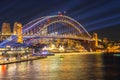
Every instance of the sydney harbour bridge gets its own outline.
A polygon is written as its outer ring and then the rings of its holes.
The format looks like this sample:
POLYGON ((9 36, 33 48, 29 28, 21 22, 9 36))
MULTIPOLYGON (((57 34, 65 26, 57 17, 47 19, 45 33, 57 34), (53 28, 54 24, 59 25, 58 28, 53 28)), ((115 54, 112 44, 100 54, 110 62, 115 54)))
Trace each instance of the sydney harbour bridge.
POLYGON ((0 46, 4 46, 9 45, 14 47, 15 45, 16 47, 16 43, 23 43, 27 45, 34 45, 38 43, 51 44, 55 43, 55 44, 57 47, 61 45, 68 46, 72 45, 74 47, 76 45, 83 45, 81 46, 92 48, 93 45, 92 44, 93 42, 96 38, 95 37, 93 41, 93 37, 86 31, 86 30, 81 24, 72 18, 64 15, 55 15, 51 16, 46 16, 38 18, 32 21, 30 21, 30 22, 23 26, 21 26, 23 25, 19 23, 18 22, 17 27, 14 33, 15 34, 12 34, 9 38, 5 40, 1 43, 0 42, 0 46))

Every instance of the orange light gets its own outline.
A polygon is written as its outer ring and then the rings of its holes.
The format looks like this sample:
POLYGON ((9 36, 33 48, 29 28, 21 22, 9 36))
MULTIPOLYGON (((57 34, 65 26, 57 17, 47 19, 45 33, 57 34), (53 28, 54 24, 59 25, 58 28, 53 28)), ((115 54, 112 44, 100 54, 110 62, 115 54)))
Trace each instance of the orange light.
POLYGON ((1 69, 2 73, 5 73, 6 71, 6 65, 1 65, 1 69))

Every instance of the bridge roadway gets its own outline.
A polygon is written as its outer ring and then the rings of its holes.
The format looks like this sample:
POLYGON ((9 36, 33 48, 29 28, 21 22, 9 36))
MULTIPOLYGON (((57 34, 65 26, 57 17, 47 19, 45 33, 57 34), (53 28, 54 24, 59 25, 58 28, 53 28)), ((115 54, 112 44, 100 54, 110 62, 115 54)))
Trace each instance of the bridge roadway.
POLYGON ((32 35, 27 35, 23 34, 23 38, 60 38, 69 39, 73 39, 82 40, 93 41, 92 37, 90 40, 90 38, 82 37, 74 35, 49 35, 51 34, 47 35, 41 35, 37 34, 36 36, 36 34, 32 35))

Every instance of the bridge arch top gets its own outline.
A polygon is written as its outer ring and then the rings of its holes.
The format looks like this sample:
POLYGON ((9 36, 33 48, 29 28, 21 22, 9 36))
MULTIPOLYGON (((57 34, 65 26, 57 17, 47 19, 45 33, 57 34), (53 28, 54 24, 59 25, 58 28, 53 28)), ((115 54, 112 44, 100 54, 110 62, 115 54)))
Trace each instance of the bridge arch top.
POLYGON ((77 21, 70 17, 64 15, 60 16, 62 15, 55 15, 53 16, 46 16, 39 18, 36 19, 30 22, 23 26, 23 33, 25 33, 25 32, 30 30, 38 26, 43 25, 49 25, 56 22, 60 22, 65 20, 69 23, 73 24, 76 29, 78 29, 79 32, 82 33, 86 34, 88 37, 89 38, 91 38, 91 36, 81 24, 77 21), (52 22, 49 22, 49 20, 52 20, 52 22), (56 21, 57 20, 59 21, 56 21))

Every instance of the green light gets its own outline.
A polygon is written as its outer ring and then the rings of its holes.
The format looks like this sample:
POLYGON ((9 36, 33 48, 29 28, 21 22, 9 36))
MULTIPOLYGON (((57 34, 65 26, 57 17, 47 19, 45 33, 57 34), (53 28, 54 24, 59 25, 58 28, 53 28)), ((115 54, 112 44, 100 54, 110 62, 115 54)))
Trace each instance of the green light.
POLYGON ((120 54, 114 54, 114 56, 120 56, 120 54))

